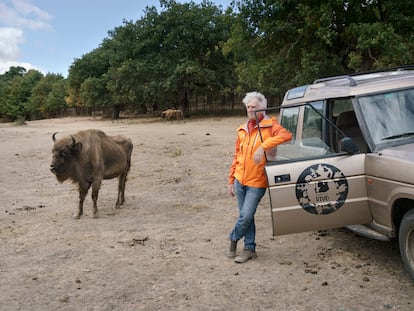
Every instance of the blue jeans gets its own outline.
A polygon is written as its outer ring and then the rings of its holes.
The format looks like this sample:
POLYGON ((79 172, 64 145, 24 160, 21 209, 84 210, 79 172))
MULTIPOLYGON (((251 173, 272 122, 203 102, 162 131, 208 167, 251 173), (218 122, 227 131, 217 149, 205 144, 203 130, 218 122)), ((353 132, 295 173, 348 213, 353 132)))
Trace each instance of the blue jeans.
POLYGON ((254 219, 257 207, 261 199, 264 195, 266 191, 266 188, 258 188, 246 186, 235 180, 234 185, 234 189, 238 204, 239 212, 239 216, 236 223, 234 228, 231 232, 229 236, 230 240, 237 241, 244 237, 244 249, 253 250, 254 252, 256 245, 255 241, 256 229, 254 219))

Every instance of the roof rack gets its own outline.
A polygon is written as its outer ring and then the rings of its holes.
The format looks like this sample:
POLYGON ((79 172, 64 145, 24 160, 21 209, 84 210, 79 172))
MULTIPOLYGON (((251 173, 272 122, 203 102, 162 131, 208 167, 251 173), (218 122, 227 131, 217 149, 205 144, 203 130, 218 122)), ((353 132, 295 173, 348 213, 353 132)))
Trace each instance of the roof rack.
POLYGON ((399 71, 414 70, 414 65, 402 65, 404 66, 399 66, 382 69, 375 70, 362 72, 359 72, 347 75, 342 75, 323 78, 318 79, 313 82, 313 84, 314 84, 331 81, 333 80, 346 79, 349 81, 349 85, 352 86, 357 86, 357 81, 352 77, 363 75, 382 72, 399 71))
POLYGON ((331 81, 333 80, 346 79, 349 81, 349 85, 352 86, 356 86, 357 84, 357 82, 351 76, 347 75, 343 75, 339 76, 336 76, 324 78, 318 79, 313 82, 313 84, 314 84, 331 81))
POLYGON ((351 76, 355 76, 367 74, 374 73, 384 72, 397 71, 414 70, 414 64, 412 65, 408 65, 398 66, 386 68, 374 70, 358 72, 356 73, 350 74, 351 76))
POLYGON ((393 68, 389 68, 392 69, 396 69, 400 71, 407 70, 414 70, 414 65, 404 65, 406 66, 401 66, 393 68))

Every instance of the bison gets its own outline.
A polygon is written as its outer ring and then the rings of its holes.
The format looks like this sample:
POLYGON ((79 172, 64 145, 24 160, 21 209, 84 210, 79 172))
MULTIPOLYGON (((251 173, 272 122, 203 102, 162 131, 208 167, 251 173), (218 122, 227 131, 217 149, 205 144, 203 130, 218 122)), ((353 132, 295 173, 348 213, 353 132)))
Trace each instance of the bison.
POLYGON ((171 109, 167 109, 161 113, 161 117, 166 119, 169 120, 179 120, 183 118, 183 112, 180 110, 171 109))
POLYGON ((78 185, 79 195, 79 203, 77 213, 73 214, 75 219, 79 219, 83 212, 83 203, 90 187, 92 186, 93 214, 94 219, 98 217, 97 201, 100 188, 103 179, 110 179, 118 177, 118 195, 115 207, 117 210, 124 202, 124 195, 127 176, 130 168, 133 145, 130 139, 122 136, 108 136, 102 131, 93 129, 76 132, 78 133, 56 140, 56 132, 52 136, 54 144, 52 151, 53 154, 50 169, 60 183, 69 180, 78 185))

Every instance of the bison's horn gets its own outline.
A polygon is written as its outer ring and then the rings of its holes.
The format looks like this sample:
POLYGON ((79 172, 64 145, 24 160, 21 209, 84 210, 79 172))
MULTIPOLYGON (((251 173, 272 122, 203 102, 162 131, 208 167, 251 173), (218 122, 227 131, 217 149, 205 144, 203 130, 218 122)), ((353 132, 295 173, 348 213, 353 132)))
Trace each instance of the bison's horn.
POLYGON ((56 137, 55 137, 58 133, 59 132, 55 132, 52 136, 53 141, 55 142, 56 141, 56 137))
POLYGON ((71 137, 72 141, 71 146, 74 146, 76 142, 74 137, 71 135, 71 137))

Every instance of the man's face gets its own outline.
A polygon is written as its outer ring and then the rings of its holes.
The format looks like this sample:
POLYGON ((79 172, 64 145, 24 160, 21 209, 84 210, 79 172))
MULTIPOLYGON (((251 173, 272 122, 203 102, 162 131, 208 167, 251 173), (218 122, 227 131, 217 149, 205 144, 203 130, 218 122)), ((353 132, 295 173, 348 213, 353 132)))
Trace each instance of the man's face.
MULTIPOLYGON (((255 115, 254 111, 258 109, 259 109, 260 105, 259 106, 259 101, 256 99, 252 99, 247 105, 247 115, 249 119, 255 119, 255 115)), ((257 113, 257 117, 260 118, 263 114, 264 113, 261 112, 257 113)))

